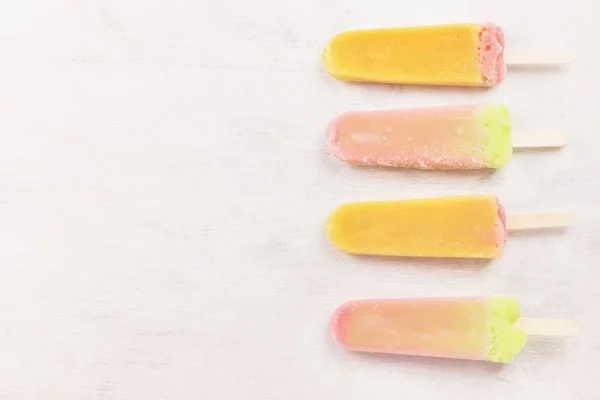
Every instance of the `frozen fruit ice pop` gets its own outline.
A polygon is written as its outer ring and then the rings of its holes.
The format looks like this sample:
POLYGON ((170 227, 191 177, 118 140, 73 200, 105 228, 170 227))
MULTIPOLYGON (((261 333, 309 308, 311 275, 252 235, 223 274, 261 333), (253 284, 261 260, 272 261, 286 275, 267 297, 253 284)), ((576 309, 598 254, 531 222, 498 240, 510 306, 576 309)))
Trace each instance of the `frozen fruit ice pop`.
POLYGON ((349 203, 341 205, 331 213, 326 224, 326 230, 329 238, 334 245, 345 252, 356 254, 394 256, 495 258, 500 256, 506 240, 507 229, 504 209, 495 196, 485 195, 468 195, 437 198, 349 203))
POLYGON ((410 84, 484 86, 494 86, 504 79, 506 70, 503 56, 504 44, 504 36, 501 28, 491 23, 485 24, 458 24, 349 31, 341 33, 332 38, 324 50, 322 56, 323 64, 331 75, 338 79, 346 81, 410 84))
POLYGON ((507 164, 512 153, 511 130, 511 119, 508 109, 503 105, 463 105, 439 107, 376 111, 360 111, 341 114, 330 123, 326 135, 328 145, 333 155, 342 161, 352 164, 431 169, 465 169, 500 168, 507 164))
POLYGON ((492 361, 504 363, 511 362, 526 344, 528 334, 513 324, 519 319, 520 307, 516 300, 505 297, 470 297, 465 298, 436 298, 365 300, 348 302, 337 309, 329 322, 334 338, 344 348, 355 351, 492 361))

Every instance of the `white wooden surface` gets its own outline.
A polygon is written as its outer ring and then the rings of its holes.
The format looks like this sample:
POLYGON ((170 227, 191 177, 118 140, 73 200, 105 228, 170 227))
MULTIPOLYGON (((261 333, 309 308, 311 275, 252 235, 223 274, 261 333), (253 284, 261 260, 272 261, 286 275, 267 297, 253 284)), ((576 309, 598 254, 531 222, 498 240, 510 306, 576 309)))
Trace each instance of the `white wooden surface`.
POLYGON ((0 3, 0 242, 0 399, 290 399, 504 399, 509 398, 600 399, 597 359, 600 354, 599 183, 598 71, 600 67, 598 11, 596 0, 468 0, 372 1, 350 0, 19 0, 0 3), (568 340, 534 339, 513 364, 507 366, 445 360, 358 355, 341 351, 325 329, 330 312, 343 301, 363 297, 510 294, 520 299, 527 316, 575 318, 582 324, 579 336, 568 340), (573 141, 565 150, 521 152, 500 172, 427 172, 349 168, 326 153, 323 137, 328 119, 345 110, 452 104, 470 102, 505 102, 522 130, 569 129, 573 141), (320 66, 320 52, 330 35, 351 28, 492 20, 504 27, 510 44, 526 47, 570 49, 578 53, 577 63, 568 69, 510 70, 508 80, 494 90, 347 85, 330 78, 320 66), (476 261, 360 259, 341 254, 329 245, 322 230, 325 217, 339 202, 457 194, 494 193, 514 212, 576 210, 579 224, 565 232, 512 235, 502 258, 487 265, 476 261))

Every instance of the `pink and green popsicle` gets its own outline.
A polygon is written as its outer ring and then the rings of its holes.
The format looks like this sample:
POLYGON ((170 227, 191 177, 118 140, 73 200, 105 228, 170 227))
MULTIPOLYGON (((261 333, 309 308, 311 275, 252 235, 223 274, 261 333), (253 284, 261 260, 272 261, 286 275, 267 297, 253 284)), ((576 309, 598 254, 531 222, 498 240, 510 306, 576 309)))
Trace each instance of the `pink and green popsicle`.
POLYGON ((426 169, 466 169, 499 168, 505 166, 511 157, 513 147, 561 147, 567 142, 563 133, 551 133, 541 137, 529 137, 519 145, 511 139, 511 119, 508 109, 503 105, 469 105, 373 111, 358 111, 341 114, 330 123, 326 135, 328 145, 332 154, 340 160, 351 164, 426 169))
POLYGON ((351 301, 338 308, 331 318, 330 327, 336 341, 345 348, 351 351, 479 360, 503 363, 511 362, 526 344, 528 334, 565 336, 577 333, 577 325, 571 321, 548 319, 520 318, 520 306, 516 300, 506 297, 466 297, 462 298, 434 298, 378 299, 351 301))

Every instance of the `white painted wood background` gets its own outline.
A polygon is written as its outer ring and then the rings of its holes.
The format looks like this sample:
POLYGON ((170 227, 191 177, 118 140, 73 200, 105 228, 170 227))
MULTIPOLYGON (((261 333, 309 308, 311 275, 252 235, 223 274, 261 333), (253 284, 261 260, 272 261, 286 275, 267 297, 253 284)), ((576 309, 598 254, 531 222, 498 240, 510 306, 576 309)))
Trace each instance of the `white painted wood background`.
POLYGON ((599 173, 598 72, 600 68, 598 9, 596 0, 466 0, 374 1, 292 0, 4 0, 0 6, 0 272, 0 399, 258 399, 362 399, 600 399, 597 358, 600 354, 599 173), (577 318, 582 334, 570 340, 532 340, 511 366, 420 358, 382 357, 347 353, 336 347, 325 328, 330 314, 344 300, 368 297, 479 295, 515 295, 528 316, 577 318), (516 153, 508 167, 498 172, 429 172, 349 168, 328 156, 324 146, 324 127, 337 113, 348 110, 502 101, 512 109, 516 129, 568 129, 574 140, 564 151, 516 153), (568 69, 511 70, 507 80, 494 90, 347 85, 330 78, 320 65, 320 51, 331 35, 351 28, 492 20, 504 27, 509 44, 526 47, 572 49, 578 61, 568 69), (497 193, 510 212, 576 210, 579 224, 566 232, 512 235, 502 258, 487 265, 475 261, 362 259, 341 254, 327 242, 322 226, 330 210, 345 201, 435 196, 467 193, 497 193))

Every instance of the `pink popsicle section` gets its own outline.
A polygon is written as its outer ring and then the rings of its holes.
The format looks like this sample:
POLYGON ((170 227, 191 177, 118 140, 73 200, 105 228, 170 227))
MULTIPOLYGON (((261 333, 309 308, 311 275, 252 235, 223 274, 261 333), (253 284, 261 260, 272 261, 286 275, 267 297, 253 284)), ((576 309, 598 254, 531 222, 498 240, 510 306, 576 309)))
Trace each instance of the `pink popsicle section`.
POLYGON ((506 221, 506 214, 504 206, 500 202, 496 196, 497 211, 498 215, 498 221, 496 225, 497 239, 497 246, 500 253, 502 252, 506 244, 508 233, 508 229, 506 221))
POLYGON ((344 348, 354 351, 479 360, 486 360, 487 333, 486 328, 486 304, 484 298, 454 298, 450 299, 420 298, 411 299, 358 300, 346 303, 336 310, 330 321, 330 327, 336 341, 344 348))
POLYGON ((446 169, 450 168, 471 169, 482 168, 486 166, 480 144, 483 136, 482 107, 465 105, 458 106, 372 111, 360 111, 344 113, 335 118, 327 128, 326 137, 329 148, 333 155, 340 160, 351 164, 417 168, 446 169))
POLYGON ((504 60, 504 53, 505 41, 503 32, 501 28, 491 23, 484 25, 479 33, 479 44, 477 49, 478 57, 478 65, 484 82, 491 87, 503 81, 506 74, 506 68, 504 60))

